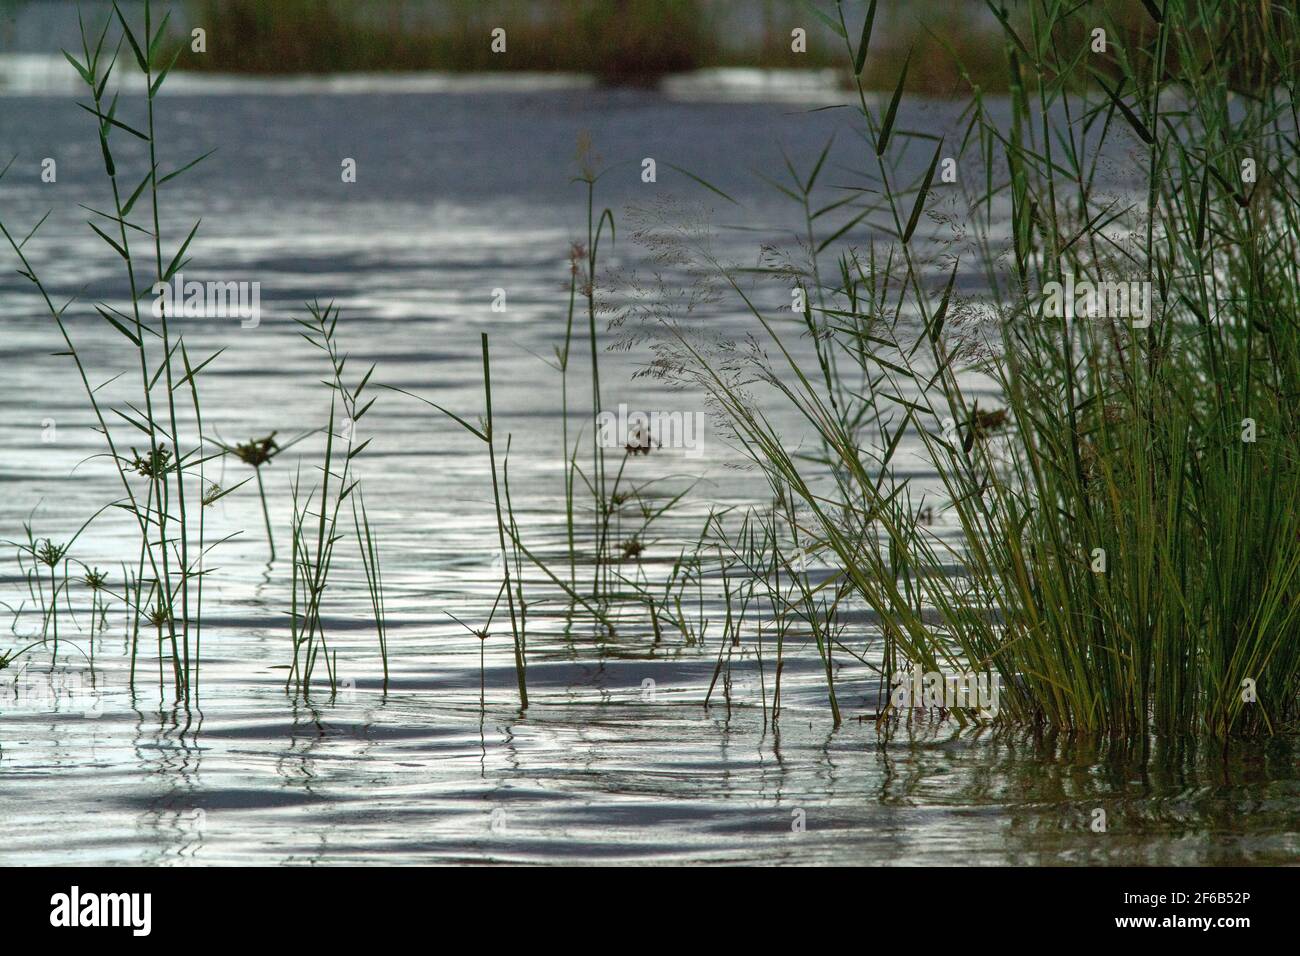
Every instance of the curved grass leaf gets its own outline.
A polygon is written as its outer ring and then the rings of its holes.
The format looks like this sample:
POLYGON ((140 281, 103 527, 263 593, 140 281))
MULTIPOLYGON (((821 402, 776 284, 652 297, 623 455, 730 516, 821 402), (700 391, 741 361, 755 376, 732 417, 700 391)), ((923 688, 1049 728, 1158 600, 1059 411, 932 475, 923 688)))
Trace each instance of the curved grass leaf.
POLYGON ((933 181, 933 177, 939 161, 943 146, 942 140, 937 148, 913 207, 912 212, 902 237, 903 244, 909 242, 916 227, 925 205, 925 201, 933 181))
POLYGON ((716 186, 691 172, 675 164, 668 162, 664 162, 668 167, 684 175, 730 202, 739 206, 741 204, 728 194, 716 186))
POLYGON ((863 27, 859 46, 854 63, 854 74, 859 76, 864 68, 877 8, 877 0, 871 0, 863 27))
POLYGON ((883 155, 887 147, 903 91, 913 51, 909 51, 904 63, 900 77, 889 106, 881 124, 881 129, 877 140, 876 153, 878 157, 883 155))

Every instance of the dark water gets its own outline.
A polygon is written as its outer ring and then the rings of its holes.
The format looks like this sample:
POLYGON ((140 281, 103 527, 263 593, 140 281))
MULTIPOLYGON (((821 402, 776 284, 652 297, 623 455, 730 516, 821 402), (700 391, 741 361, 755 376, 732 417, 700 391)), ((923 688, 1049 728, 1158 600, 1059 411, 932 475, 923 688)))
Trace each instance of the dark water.
MULTIPOLYGON (((788 647, 779 727, 763 719, 772 652, 750 637, 734 650, 709 708, 702 707, 721 648, 720 603, 712 582, 698 596, 706 630, 656 641, 648 622, 628 612, 612 637, 572 619, 545 579, 529 577, 529 710, 517 710, 509 632, 497 620, 485 649, 445 612, 481 626, 497 590, 495 523, 485 455, 473 438, 424 406, 383 392, 358 437, 372 440, 357 465, 384 552, 392 678, 385 694, 361 565, 345 548, 325 605, 343 689, 305 702, 286 694, 289 488, 299 451, 310 469, 321 443, 309 439, 265 470, 282 559, 268 564, 259 501, 249 485, 208 510, 208 540, 243 532, 213 553, 205 591, 200 701, 187 712, 158 697, 157 658, 145 647, 133 693, 120 604, 93 642, 82 592, 75 623, 65 618, 57 667, 45 646, 0 675, 0 863, 574 861, 929 863, 1217 863, 1294 861, 1299 845, 1300 774, 1290 741, 1204 750, 1156 741, 1147 753, 1111 753, 1070 742, 980 735, 934 719, 878 730, 876 680, 847 653, 837 659, 837 687, 847 722, 832 730, 821 664, 809 639, 788 647), (1090 828, 1098 807, 1108 816, 1105 833, 1090 828)), ((232 440, 320 428, 329 412, 321 356, 296 334, 304 300, 335 301, 343 311, 338 333, 356 368, 377 362, 376 381, 411 390, 472 418, 482 412, 479 333, 491 334, 498 431, 511 437, 510 482, 524 541, 552 558, 561 553, 563 484, 559 377, 541 361, 563 342, 570 244, 585 234, 584 190, 572 182, 578 136, 588 132, 607 172, 597 202, 614 210, 621 231, 602 251, 610 270, 652 270, 624 224, 626 207, 672 196, 706 203, 720 255, 753 266, 761 241, 796 248, 799 212, 750 174, 781 169, 783 150, 806 171, 843 115, 789 103, 688 100, 641 92, 559 89, 533 93, 179 94, 158 101, 164 171, 216 147, 216 154, 167 189, 162 233, 170 251, 201 216, 187 278, 261 282, 261 325, 242 330, 236 320, 183 320, 191 356, 227 349, 202 377, 206 434, 232 440), (706 176, 739 205, 702 190, 668 164, 706 176), (640 181, 642 158, 658 160, 658 183, 640 181), (358 182, 341 183, 340 162, 356 159, 358 182), (507 312, 492 312, 494 289, 506 290, 507 312)), ((26 249, 44 280, 72 304, 68 322, 105 401, 125 401, 140 388, 129 347, 89 309, 96 299, 127 307, 120 260, 86 227, 87 210, 111 205, 90 118, 67 97, 0 96, 0 156, 20 156, 0 186, 0 218, 20 236, 49 208, 52 215, 26 249), (57 160, 58 183, 40 182, 42 158, 57 160)), ((29 284, 6 266, 0 278, 0 538, 67 537, 120 491, 69 361, 29 284)), ((626 574, 661 577, 714 508, 766 502, 766 490, 711 422, 697 456, 667 448, 629 462, 629 477, 664 497, 697 480, 695 491, 650 533, 626 574)), ((631 377, 647 357, 636 351, 602 354, 604 405, 697 414, 701 398, 631 377)), ((78 539, 72 557, 108 569, 115 587, 137 546, 133 522, 110 510, 78 539)), ((0 575, 6 629, 0 649, 23 646, 40 624, 18 566, 6 554, 0 575)), ((827 188, 861 183, 862 142, 842 127, 825 173, 827 188)), ((587 364, 574 360, 570 434, 589 427, 587 364)), ((704 309, 699 319, 732 334, 747 327, 732 302, 704 309)), ((875 626, 859 612, 843 641, 873 661, 875 626)), ((951 125, 957 109, 934 103, 909 121, 926 130, 951 125)), ((211 462, 206 477, 227 487, 250 475, 241 464, 211 462)), ((121 166, 136 171, 142 156, 120 135, 121 166)), ((787 413, 772 409, 795 443, 800 431, 787 413)))

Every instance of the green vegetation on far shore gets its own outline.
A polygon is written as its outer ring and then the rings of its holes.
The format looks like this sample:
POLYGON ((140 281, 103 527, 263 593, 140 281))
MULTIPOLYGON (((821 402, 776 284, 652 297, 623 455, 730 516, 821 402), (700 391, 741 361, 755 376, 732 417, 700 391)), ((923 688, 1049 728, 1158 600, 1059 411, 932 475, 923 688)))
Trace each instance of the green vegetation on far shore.
MULTIPOLYGON (((562 72, 594 75, 607 83, 646 85, 670 74, 720 67, 753 67, 769 69, 843 69, 843 43, 822 18, 833 16, 834 4, 780 0, 720 3, 715 0, 568 0, 562 3, 525 3, 518 0, 442 0, 378 0, 365 4, 321 0, 193 0, 187 5, 188 23, 207 30, 206 53, 183 48, 177 68, 198 71, 268 75, 364 72, 562 72), (492 51, 492 30, 506 30, 506 53, 492 51), (796 51, 792 32, 806 30, 806 48, 796 51)), ((995 22, 978 3, 951 4, 922 0, 902 8, 881 7, 878 19, 889 36, 864 67, 863 82, 870 87, 889 90, 911 50, 914 89, 950 96, 966 82, 952 57, 955 53, 972 80, 987 89, 1005 88, 1006 76, 995 22)))
MULTIPOLYGON (((196 53, 185 41, 176 66, 182 70, 257 75, 411 72, 558 72, 594 75, 607 84, 652 85, 665 76, 709 68, 830 69, 840 73, 846 93, 856 87, 891 92, 906 63, 908 91, 941 96, 1011 92, 1008 58, 1028 61, 1035 30, 1031 3, 990 4, 975 0, 912 0, 908 3, 823 0, 369 0, 188 0, 176 7, 175 40, 189 40, 179 28, 206 30, 205 51, 196 53), (855 78, 844 58, 844 38, 837 33, 840 13, 856 27, 872 7, 875 42, 855 78), (493 31, 505 30, 505 51, 493 50, 493 31), (807 35, 796 43, 796 29, 807 35)), ((1095 30, 1105 28, 1107 49, 1123 48, 1139 78, 1159 33, 1143 5, 1127 0, 1085 0, 1056 26, 1054 42, 1081 49, 1095 42, 1095 30)), ((1267 66, 1255 53, 1264 41, 1259 29, 1267 21, 1245 5, 1223 4, 1218 50, 1196 46, 1168 52, 1163 66, 1176 79, 1188 54, 1199 70, 1212 55, 1228 88, 1242 92, 1259 83, 1267 66)), ((1127 78, 1111 56, 1093 58, 1080 68, 1037 61, 1046 69, 1060 69, 1067 86, 1094 83, 1097 74, 1113 83, 1127 78)))

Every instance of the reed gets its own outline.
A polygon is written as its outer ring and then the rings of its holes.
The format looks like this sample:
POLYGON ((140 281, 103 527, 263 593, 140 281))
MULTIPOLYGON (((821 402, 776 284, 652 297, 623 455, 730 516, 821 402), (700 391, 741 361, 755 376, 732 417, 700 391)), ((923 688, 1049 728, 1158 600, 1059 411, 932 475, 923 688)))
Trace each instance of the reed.
POLYGON ((592 593, 598 597, 608 583, 607 569, 602 577, 607 539, 609 512, 609 501, 606 491, 605 450, 601 447, 599 434, 593 424, 598 421, 602 408, 599 362, 599 338, 597 328, 597 303, 599 246, 607 223, 613 238, 615 229, 612 210, 605 208, 598 213, 595 198, 596 185, 603 173, 596 170, 596 161, 589 138, 585 133, 579 140, 579 174, 576 180, 584 185, 586 200, 586 273, 581 292, 586 302, 592 395, 592 475, 587 480, 592 496, 598 528, 594 557, 592 593))
POLYGON ((519 691, 519 708, 528 707, 528 675, 526 671, 525 638, 520 618, 525 613, 522 591, 516 592, 512 584, 520 575, 511 576, 511 551, 506 548, 506 538, 510 536, 511 546, 549 574, 560 587, 567 587, 526 549, 517 534, 512 512, 502 508, 502 485, 497 465, 497 437, 494 430, 493 404, 491 400, 491 352, 486 331, 479 336, 484 378, 484 416, 477 427, 436 402, 391 385, 382 386, 423 403, 462 427, 486 447, 493 495, 493 505, 497 522, 497 540, 502 568, 502 588, 505 593, 515 660, 515 683, 519 691))
MULTIPOLYGON (((525 638, 522 623, 517 617, 524 614, 521 591, 519 609, 515 605, 515 595, 511 588, 510 556, 506 548, 507 525, 503 517, 501 493, 496 458, 496 446, 492 400, 489 338, 487 333, 481 333, 482 362, 485 396, 485 409, 484 428, 480 434, 488 449, 497 531, 504 576, 503 580, 512 629, 516 678, 521 708, 526 708, 528 704, 526 681, 526 661, 524 649, 525 638)), ((511 533, 512 542, 517 543, 512 526, 511 533)))
POLYGON ((377 533, 371 526, 362 493, 359 489, 351 505, 356 539, 360 550, 367 587, 375 622, 384 674, 383 689, 387 692, 389 683, 389 672, 387 642, 387 629, 382 572, 377 533))
MULTIPOLYGON (((229 444, 218 437, 209 440, 225 455, 232 456, 243 464, 253 468, 266 529, 270 563, 274 563, 276 556, 271 518, 261 468, 273 463, 274 459, 316 432, 306 432, 281 445, 276 440, 277 431, 273 431, 260 438, 250 438, 246 441, 229 444)), ((230 488, 225 494, 236 489, 230 488)))
POLYGON ((443 611, 449 618, 466 629, 479 643, 480 697, 480 708, 483 713, 486 709, 486 694, 485 671, 486 643, 491 635, 491 624, 500 606, 501 599, 506 591, 506 582, 504 579, 499 588, 485 624, 480 628, 474 628, 449 611, 443 611))

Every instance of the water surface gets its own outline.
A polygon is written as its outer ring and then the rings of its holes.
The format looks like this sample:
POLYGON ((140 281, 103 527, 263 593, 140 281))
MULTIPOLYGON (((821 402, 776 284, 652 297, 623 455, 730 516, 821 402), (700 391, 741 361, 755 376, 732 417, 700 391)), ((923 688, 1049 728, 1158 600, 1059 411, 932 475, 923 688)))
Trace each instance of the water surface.
MULTIPOLYGON (((572 616, 543 579, 529 577, 529 710, 517 709, 509 632, 498 618, 484 648, 445 612, 481 627, 496 593, 495 522, 485 454, 471 436, 416 402, 384 392, 361 430, 372 441, 357 464, 384 553, 392 674, 385 693, 359 561, 345 547, 325 605, 343 688, 305 701, 286 694, 289 488, 300 450, 308 474, 320 444, 308 440, 265 471, 283 557, 269 564, 259 504, 249 485, 208 511, 208 540, 240 533, 213 553, 205 592, 199 701, 187 712, 158 693, 157 659, 146 646, 133 692, 120 605, 91 649, 85 609, 65 630, 53 676, 47 647, 0 680, 0 863, 323 863, 356 862, 1225 863, 1294 861, 1300 784, 1292 742, 1232 746, 1227 753, 1166 741, 1120 755, 1073 742, 964 732, 935 718, 877 728, 878 686, 869 668, 839 653, 836 680, 846 724, 832 729, 820 661, 806 638, 788 648, 780 724, 767 720, 773 649, 754 640, 723 647, 715 581, 699 595, 704 633, 656 637, 645 619, 626 612, 611 636, 572 616), (1089 828, 1097 807, 1107 810, 1107 833, 1089 828), (720 651, 727 665, 705 708, 720 651)), ((552 560, 563 553, 559 377, 544 362, 563 341, 571 243, 583 239, 586 215, 574 151, 585 132, 608 168, 597 199, 623 223, 627 206, 672 197, 706 204, 720 255, 753 266, 761 242, 796 250, 800 225, 786 202, 749 173, 781 168, 783 150, 806 171, 843 116, 796 104, 571 87, 502 92, 311 88, 249 92, 237 86, 160 98, 163 169, 218 151, 167 191, 162 233, 171 250, 201 217, 188 278, 260 281, 263 313, 257 329, 229 320, 184 320, 191 355, 227 349, 204 376, 205 431, 229 441, 319 428, 329 412, 321 356, 296 333, 305 299, 341 307, 339 333, 356 369, 377 362, 376 381, 418 392, 473 419, 482 409, 479 333, 491 334, 498 431, 511 437, 510 488, 525 540, 552 560), (706 176, 740 203, 730 204, 670 170, 670 162, 706 176), (657 158, 658 183, 641 182, 643 158, 657 158), (356 160, 358 182, 341 182, 342 160, 356 160), (506 291, 507 312, 491 311, 496 289, 506 291)), ((20 156, 0 186, 0 215, 17 232, 52 213, 27 250, 47 284, 74 303, 68 321, 106 399, 124 401, 140 387, 122 339, 93 315, 92 301, 128 304, 120 260, 86 228, 87 209, 111 205, 90 120, 68 96, 0 96, 0 153, 20 156), (42 158, 57 159, 58 183, 40 182, 42 158)), ((30 285, 6 266, 0 275, 0 537, 67 537, 119 491, 72 368, 30 285)), ((766 503, 766 488, 711 421, 698 458, 670 448, 628 462, 628 477, 654 502, 696 484, 622 571, 661 577, 714 508, 766 503)), ((647 354, 612 350, 601 355, 605 406, 707 413, 700 398, 633 377, 647 354)), ((115 587, 136 546, 132 520, 110 510, 78 540, 73 556, 111 571, 115 587)), ((37 622, 19 568, 6 557, 0 599, 19 610, 0 647, 21 646, 37 622)), ((842 128, 828 164, 827 188, 860 182, 861 143, 842 128)), ((624 228, 602 248, 610 270, 646 275, 654 268, 624 228)), ((878 648, 872 617, 851 612, 843 641, 872 664, 878 648)), ((697 317, 727 335, 747 330, 745 316, 725 300, 697 317)), ((586 365, 575 359, 571 431, 588 428, 586 365)), ((209 464, 207 478, 228 486, 250 475, 236 462, 209 464)), ((913 122, 941 129, 959 108, 932 102, 913 122)), ((119 136, 122 166, 137 169, 141 154, 119 136)), ((796 445, 802 433, 787 411, 771 409, 796 445)))

